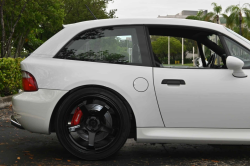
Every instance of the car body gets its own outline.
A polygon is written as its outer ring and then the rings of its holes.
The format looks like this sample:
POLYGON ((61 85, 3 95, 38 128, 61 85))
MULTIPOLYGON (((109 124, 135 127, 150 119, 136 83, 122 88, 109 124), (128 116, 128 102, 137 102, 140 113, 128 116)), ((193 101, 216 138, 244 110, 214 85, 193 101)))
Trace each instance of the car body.
MULTIPOLYGON (((109 91, 120 97, 131 111, 131 128, 130 133, 137 142, 154 143, 176 143, 221 144, 250 144, 250 107, 248 103, 250 96, 249 85, 250 77, 238 78, 232 75, 232 71, 225 67, 213 68, 205 66, 196 68, 174 67, 166 68, 155 65, 155 60, 150 42, 150 35, 161 34, 166 37, 168 31, 178 36, 179 34, 185 37, 195 39, 215 48, 215 52, 219 54, 230 54, 227 44, 223 38, 227 38, 249 51, 250 42, 240 38, 221 25, 200 21, 181 19, 108 19, 82 22, 74 24, 65 25, 63 29, 43 44, 21 63, 21 69, 30 73, 37 82, 38 90, 29 92, 24 91, 12 97, 13 109, 15 113, 12 117, 12 123, 31 132, 45 134, 49 134, 55 131, 55 121, 60 105, 70 95, 83 88, 95 87, 109 91), (137 47, 141 47, 137 53, 141 56, 136 64, 131 54, 126 61, 127 65, 120 59, 116 63, 85 60, 74 58, 75 54, 66 59, 62 48, 70 49, 72 43, 80 40, 75 38, 80 34, 93 33, 96 29, 104 34, 95 34, 102 38, 111 33, 109 27, 119 36, 120 31, 126 30, 125 38, 131 31, 132 37, 125 41, 135 41, 134 32, 137 36, 137 43, 132 46, 132 53, 137 47), (211 32, 219 36, 224 47, 223 52, 202 38, 203 33, 211 32), (187 36, 193 32, 193 36, 187 36)), ((250 76, 250 69, 245 65, 242 72, 246 75, 250 76)), ((99 40, 98 37, 82 37, 81 40, 99 40)))

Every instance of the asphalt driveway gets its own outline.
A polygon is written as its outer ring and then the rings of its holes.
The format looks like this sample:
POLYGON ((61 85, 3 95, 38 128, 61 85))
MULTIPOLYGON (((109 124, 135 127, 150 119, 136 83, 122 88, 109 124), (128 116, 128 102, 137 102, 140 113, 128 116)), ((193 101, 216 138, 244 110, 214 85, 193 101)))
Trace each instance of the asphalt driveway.
POLYGON ((12 112, 11 107, 5 107, 4 109, 0 109, 0 165, 79 165, 250 165, 250 146, 222 146, 200 145, 174 144, 160 144, 152 145, 150 144, 136 143, 133 139, 129 139, 125 145, 116 155, 101 161, 86 161, 76 158, 65 150, 58 141, 55 134, 48 135, 36 134, 23 130, 18 129, 10 125, 10 121, 8 119, 10 113, 12 112))

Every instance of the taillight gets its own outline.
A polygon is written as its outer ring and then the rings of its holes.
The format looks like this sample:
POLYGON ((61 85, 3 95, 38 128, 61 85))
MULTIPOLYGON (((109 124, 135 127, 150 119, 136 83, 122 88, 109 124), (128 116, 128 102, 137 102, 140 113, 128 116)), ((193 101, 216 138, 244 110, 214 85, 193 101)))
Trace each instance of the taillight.
POLYGON ((38 87, 35 79, 33 75, 28 72, 24 71, 22 71, 22 78, 23 90, 26 91, 37 91, 38 89, 38 87))

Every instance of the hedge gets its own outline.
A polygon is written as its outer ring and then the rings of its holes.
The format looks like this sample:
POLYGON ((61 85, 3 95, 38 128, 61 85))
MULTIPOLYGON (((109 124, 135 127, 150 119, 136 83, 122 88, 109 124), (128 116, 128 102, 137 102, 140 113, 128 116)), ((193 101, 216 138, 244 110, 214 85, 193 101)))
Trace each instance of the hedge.
POLYGON ((22 89, 22 77, 20 63, 25 58, 15 58, 17 59, 11 58, 4 58, 0 59, 0 97, 11 95, 18 93, 18 89, 22 89))

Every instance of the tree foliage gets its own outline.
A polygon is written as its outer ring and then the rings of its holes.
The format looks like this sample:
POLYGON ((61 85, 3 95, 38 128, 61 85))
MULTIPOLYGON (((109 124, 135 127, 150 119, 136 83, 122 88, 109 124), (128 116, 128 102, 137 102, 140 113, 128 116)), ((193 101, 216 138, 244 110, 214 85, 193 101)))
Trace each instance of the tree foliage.
POLYGON ((197 13, 198 14, 193 16, 189 16, 185 19, 190 19, 203 21, 214 22, 219 24, 220 22, 220 16, 224 16, 223 17, 226 21, 226 27, 227 27, 238 33, 246 38, 250 40, 250 4, 248 3, 246 3, 241 6, 240 5, 240 4, 235 5, 231 5, 226 8, 225 13, 222 13, 222 7, 216 3, 214 1, 211 5, 213 6, 213 11, 208 13, 205 15, 204 15, 202 10, 197 13))
POLYGON ((213 2, 211 5, 213 6, 213 12, 206 13, 208 14, 205 16, 205 20, 207 21, 211 21, 210 20, 217 23, 218 25, 219 23, 219 19, 222 11, 222 7, 217 4, 218 3, 213 2))
POLYGON ((196 15, 191 15, 185 18, 188 19, 196 20, 205 21, 206 19, 206 15, 204 15, 204 11, 203 10, 199 10, 201 11, 198 11, 196 15))
POLYGON ((65 13, 64 24, 67 24, 74 23, 82 21, 93 20, 94 18, 90 12, 88 10, 85 5, 87 5, 98 19, 104 19, 111 18, 115 18, 115 15, 116 9, 112 10, 111 9, 108 13, 106 10, 108 2, 109 3, 113 1, 111 0, 65 0, 64 3, 65 7, 64 5, 65 13))
POLYGON ((114 18, 115 16, 116 9, 106 12, 107 4, 113 0, 0 0, 0 18, 1 26, 0 30, 1 42, 1 57, 17 57, 24 53, 24 49, 26 53, 34 51, 38 47, 44 42, 64 27, 61 25, 83 21, 91 20, 94 18, 86 8, 85 4, 89 6, 89 7, 93 12, 99 19, 110 18, 114 18))
MULTIPOLYGON (((155 40, 151 42, 153 51, 159 58, 161 61, 165 61, 166 57, 168 57, 168 37, 162 36, 158 37, 157 36, 156 40, 155 40)), ((173 37, 170 37, 170 56, 174 61, 178 55, 181 55, 182 51, 182 46, 181 42, 177 39, 173 37)), ((186 52, 186 46, 184 46, 184 52, 186 52)))
POLYGON ((54 0, 2 0, 0 1, 1 9, 0 7, 1 13, 1 46, 1 57, 6 57, 4 56, 10 57, 12 47, 15 47, 16 49, 14 56, 20 55, 20 54, 23 49, 24 43, 27 50, 33 50, 39 46, 39 45, 32 46, 31 42, 38 39, 41 40, 38 44, 42 44, 43 39, 47 40, 46 34, 51 31, 51 35, 49 37, 56 31, 62 27, 63 20, 64 16, 64 12, 63 5, 62 1, 54 0), (40 36, 43 31, 44 38, 40 36))
POLYGON ((241 35, 243 35, 243 31, 242 29, 247 27, 250 28, 250 4, 248 3, 246 3, 241 6, 239 4, 237 5, 232 5, 228 7, 227 8, 225 11, 224 18, 226 18, 229 26, 233 26, 233 24, 238 25, 239 29, 240 36, 241 35), (246 18, 244 20, 243 15, 244 13, 246 16, 246 18), (228 13, 230 13, 230 15, 229 16, 225 15, 228 13))
POLYGON ((19 89, 22 89, 22 75, 21 73, 20 62, 24 59, 20 58, 15 58, 17 59, 11 58, 1 58, 0 61, 0 97, 6 96, 8 95, 12 95, 17 93, 19 89))

